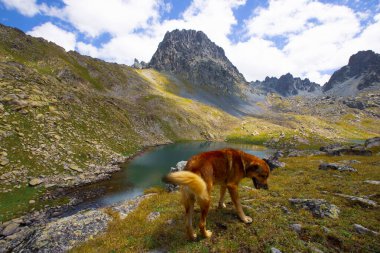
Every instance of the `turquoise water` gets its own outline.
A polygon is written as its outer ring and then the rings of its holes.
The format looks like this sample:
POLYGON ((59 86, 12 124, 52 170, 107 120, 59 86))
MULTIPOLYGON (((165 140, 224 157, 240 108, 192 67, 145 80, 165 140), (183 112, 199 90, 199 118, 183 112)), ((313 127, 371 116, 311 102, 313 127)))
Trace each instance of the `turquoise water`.
POLYGON ((155 147, 137 156, 125 164, 120 172, 114 174, 111 179, 100 183, 96 185, 97 189, 101 189, 102 195, 91 201, 90 205, 101 206, 108 205, 135 197, 142 194, 145 189, 155 186, 163 186, 161 180, 162 176, 168 173, 171 167, 175 166, 177 162, 189 159, 191 156, 201 152, 220 149, 229 147, 239 149, 251 154, 262 157, 271 152, 271 151, 262 146, 243 144, 237 144, 221 142, 183 142, 155 147))

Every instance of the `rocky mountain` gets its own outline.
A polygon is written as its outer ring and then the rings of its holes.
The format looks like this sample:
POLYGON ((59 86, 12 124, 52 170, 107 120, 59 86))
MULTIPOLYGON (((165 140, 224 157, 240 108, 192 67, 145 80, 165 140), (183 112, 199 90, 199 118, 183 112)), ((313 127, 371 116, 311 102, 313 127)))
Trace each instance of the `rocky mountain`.
POLYGON ((150 61, 149 66, 158 70, 173 74, 180 78, 189 82, 194 85, 210 87, 219 93, 221 92, 231 94, 238 91, 238 85, 247 83, 244 77, 238 70, 228 59, 225 55, 224 50, 211 41, 204 32, 192 30, 176 30, 166 33, 163 40, 159 45, 157 50, 150 61))
POLYGON ((288 74, 283 75, 279 78, 273 77, 266 77, 264 81, 259 81, 251 82, 250 84, 256 92, 260 92, 265 94, 270 93, 277 93, 282 96, 285 97, 297 95, 310 94, 319 94, 321 91, 321 87, 319 84, 312 82, 308 79, 302 79, 297 77, 293 77, 290 73, 286 73, 288 74))
POLYGON ((363 90, 370 90, 379 89, 380 85, 380 55, 370 50, 365 51, 360 51, 350 57, 348 64, 337 71, 332 75, 330 79, 323 87, 323 91, 330 94, 337 95, 349 96, 354 95, 359 92, 363 90))

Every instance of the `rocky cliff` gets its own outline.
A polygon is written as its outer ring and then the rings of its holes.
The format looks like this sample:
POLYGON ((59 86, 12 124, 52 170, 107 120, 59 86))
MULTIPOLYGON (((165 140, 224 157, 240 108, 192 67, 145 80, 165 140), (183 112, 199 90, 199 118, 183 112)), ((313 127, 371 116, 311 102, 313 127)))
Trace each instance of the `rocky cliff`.
POLYGON ((355 95, 356 93, 365 89, 378 89, 380 86, 380 55, 370 50, 365 51, 361 51, 351 56, 349 60, 348 65, 344 66, 333 74, 330 79, 323 87, 323 91, 329 93, 336 95, 355 95))
POLYGON ((319 84, 312 82, 308 79, 302 79, 297 77, 293 77, 290 73, 286 73, 288 74, 283 75, 279 78, 273 77, 266 77, 264 81, 259 81, 251 82, 251 86, 258 92, 267 93, 277 93, 280 95, 285 97, 297 95, 317 94, 321 91, 321 87, 319 84))
POLYGON ((237 85, 246 83, 244 76, 238 70, 228 59, 225 55, 224 50, 211 41, 203 32, 192 30, 175 30, 166 33, 163 40, 159 45, 157 50, 150 61, 149 66, 158 70, 174 74, 182 79, 187 81, 194 85, 203 86, 207 86, 213 89, 217 92, 230 93, 237 91, 237 85))

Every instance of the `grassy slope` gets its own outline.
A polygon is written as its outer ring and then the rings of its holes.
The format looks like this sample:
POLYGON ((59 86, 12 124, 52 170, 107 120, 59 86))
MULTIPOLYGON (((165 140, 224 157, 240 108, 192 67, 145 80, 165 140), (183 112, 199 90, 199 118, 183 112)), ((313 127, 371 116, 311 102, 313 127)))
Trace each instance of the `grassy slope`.
MULTIPOLYGON (((270 191, 256 190, 240 187, 240 193, 245 212, 253 218, 253 223, 249 225, 242 224, 235 214, 232 204, 227 196, 227 208, 223 210, 216 209, 218 186, 213 190, 213 204, 208 216, 208 226, 214 233, 212 239, 200 239, 195 242, 187 241, 183 223, 183 208, 180 203, 180 193, 160 193, 144 201, 136 211, 123 220, 116 218, 111 224, 107 232, 73 250, 72 252, 139 252, 157 249, 167 250, 171 252, 269 252, 271 247, 275 247, 285 252, 311 252, 313 247, 326 252, 378 252, 380 248, 378 237, 369 235, 358 235, 352 227, 356 223, 380 232, 379 209, 364 208, 358 205, 353 205, 346 200, 331 194, 336 192, 358 196, 369 196, 376 201, 380 201, 378 186, 364 183, 364 180, 380 180, 378 171, 379 167, 379 155, 372 157, 360 157, 356 156, 332 157, 323 156, 287 158, 282 160, 287 164, 285 168, 275 170, 271 175, 269 183, 270 191), (322 219, 313 217, 309 211, 295 209, 289 204, 288 199, 293 197, 302 198, 322 198, 337 206, 341 211, 339 218, 335 220, 328 218, 322 219), (352 165, 358 169, 358 173, 344 173, 317 170, 321 161, 328 161, 333 162, 356 159, 362 163, 352 165), (297 234, 289 226, 297 222, 303 226, 302 234, 297 234), (146 219, 149 214, 157 211, 161 214, 158 219, 151 222, 146 219), (292 212, 286 215, 280 207, 286 207, 292 212), (323 227, 327 227, 330 231, 325 233, 323 227), (168 225, 169 219, 175 222, 168 225)), ((241 185, 252 187, 250 180, 243 180, 241 185)), ((199 207, 196 207, 196 220, 199 220, 199 207)))
POLYGON ((364 138, 379 134, 378 120, 366 116, 359 122, 351 123, 352 119, 348 116, 340 121, 330 123, 328 118, 317 117, 287 113, 278 113, 268 110, 266 114, 258 118, 249 117, 239 118, 230 115, 219 109, 178 96, 174 85, 166 76, 153 70, 136 70, 123 65, 108 63, 71 52, 67 53, 61 48, 42 39, 31 38, 18 31, 0 26, 0 92, 1 96, 13 94, 23 97, 27 104, 25 108, 1 102, 5 109, 0 111, 0 151, 8 154, 9 164, 0 167, 0 177, 11 172, 22 173, 12 175, 14 181, 0 180, 0 220, 4 220, 28 210, 54 204, 39 198, 44 195, 45 189, 32 190, 27 186, 28 178, 39 176, 47 177, 57 175, 62 177, 79 175, 74 171, 64 167, 69 164, 75 164, 85 171, 90 170, 89 164, 105 165, 113 154, 132 154, 142 147, 171 141, 212 139, 254 143, 262 143, 277 137, 283 132, 287 135, 274 145, 280 146, 289 141, 299 146, 309 147, 325 141, 326 137, 334 140, 338 137, 353 138, 364 138), (308 142, 300 145, 293 138, 295 133, 308 142), (36 205, 25 205, 24 202, 31 199, 38 201, 36 205), (58 77, 62 70, 69 72, 68 77, 58 77))

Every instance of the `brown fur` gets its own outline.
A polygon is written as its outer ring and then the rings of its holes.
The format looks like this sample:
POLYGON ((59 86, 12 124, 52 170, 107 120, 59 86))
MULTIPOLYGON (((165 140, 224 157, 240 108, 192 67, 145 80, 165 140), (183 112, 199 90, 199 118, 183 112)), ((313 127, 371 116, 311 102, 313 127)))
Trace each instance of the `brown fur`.
POLYGON ((252 178, 256 188, 261 188, 268 189, 267 180, 270 170, 268 164, 258 157, 233 149, 222 149, 224 150, 211 151, 198 154, 190 158, 184 170, 179 172, 170 173, 163 180, 181 185, 182 201, 185 207, 186 215, 186 227, 188 236, 192 239, 196 239, 192 224, 192 219, 195 201, 199 204, 201 209, 201 217, 199 225, 200 231, 203 236, 207 238, 212 235, 211 231, 206 230, 206 218, 210 205, 210 194, 214 184, 221 184, 219 204, 220 209, 226 207, 223 201, 226 189, 228 189, 238 215, 241 220, 246 223, 251 223, 252 219, 244 214, 238 195, 238 183, 245 177, 252 178))

